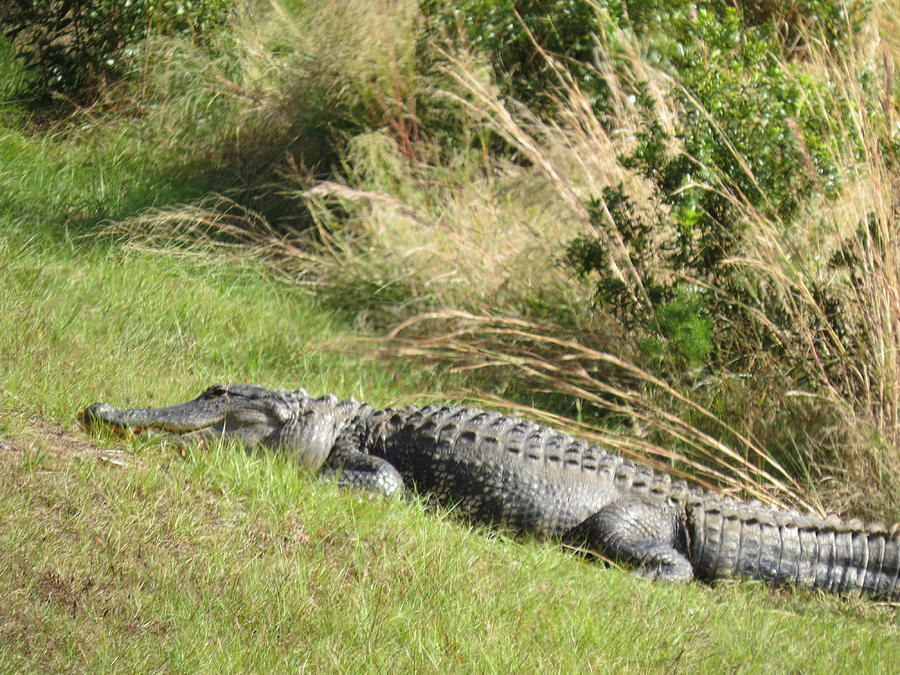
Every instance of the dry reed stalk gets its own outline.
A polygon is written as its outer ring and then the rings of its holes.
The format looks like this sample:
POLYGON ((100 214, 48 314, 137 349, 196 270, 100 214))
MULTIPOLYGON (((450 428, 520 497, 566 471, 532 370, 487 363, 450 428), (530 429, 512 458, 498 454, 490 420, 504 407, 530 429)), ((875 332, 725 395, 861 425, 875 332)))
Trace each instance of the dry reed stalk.
MULTIPOLYGON (((596 350, 571 339, 561 339, 547 333, 547 328, 521 319, 449 311, 429 313, 402 323, 390 334, 389 351, 397 356, 450 362, 459 371, 499 369, 520 381, 537 383, 541 391, 564 394, 654 429, 686 448, 685 453, 633 438, 650 456, 684 463, 695 477, 702 477, 729 491, 742 492, 768 502, 787 502, 813 508, 796 480, 768 453, 757 447, 752 440, 654 375, 614 355, 596 350), (756 464, 672 412, 656 405, 643 389, 656 388, 685 407, 707 418, 738 439, 746 456, 756 458, 756 464), (603 379, 590 374, 600 366, 615 373, 614 377, 603 379), (453 329, 438 329, 423 324, 455 324, 453 329), (641 385, 629 388, 616 384, 616 380, 633 382, 641 385)), ((622 436, 569 420, 566 424, 554 416, 556 424, 599 439, 632 456, 631 446, 621 441, 622 436)), ((519 405, 519 409, 536 418, 550 419, 545 413, 519 405)), ((498 400, 482 393, 479 398, 498 400)), ((673 466, 656 464, 671 471, 673 466)))

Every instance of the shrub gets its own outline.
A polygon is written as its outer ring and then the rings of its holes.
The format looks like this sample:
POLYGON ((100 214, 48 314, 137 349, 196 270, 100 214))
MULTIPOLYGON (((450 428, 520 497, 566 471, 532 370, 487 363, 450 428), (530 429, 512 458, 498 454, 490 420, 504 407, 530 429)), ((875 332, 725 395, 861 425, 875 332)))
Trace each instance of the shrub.
POLYGON ((602 105, 605 95, 605 83, 592 69, 578 65, 590 61, 595 44, 594 36, 599 30, 597 13, 591 3, 583 0, 528 0, 518 2, 490 0, 468 0, 453 4, 438 0, 422 0, 423 13, 431 17, 433 28, 457 38, 464 37, 473 48, 487 55, 496 71, 503 74, 502 84, 510 95, 535 105, 555 80, 546 70, 544 61, 534 48, 534 43, 572 63, 585 90, 597 95, 593 103, 602 105))
MULTIPOLYGON (((769 27, 785 44, 796 45, 804 34, 820 35, 837 49, 846 44, 846 38, 860 30, 872 3, 868 0, 799 0, 789 3, 754 0, 737 3, 705 2, 695 3, 681 0, 468 0, 452 3, 441 0, 423 0, 421 6, 437 31, 464 38, 477 50, 487 55, 496 71, 503 74, 503 84, 509 94, 533 104, 546 93, 547 87, 556 82, 534 45, 557 56, 569 65, 581 87, 592 96, 594 104, 603 110, 608 84, 589 66, 599 45, 598 38, 604 38, 611 28, 628 29, 640 37, 653 36, 657 41, 668 36, 671 46, 685 36, 677 31, 694 12, 731 13, 740 17, 742 28, 769 27)), ((653 55, 664 60, 672 56, 671 52, 653 55)))
MULTIPOLYGON (((849 46, 864 17, 869 3, 795 2, 789 11, 770 3, 757 2, 735 7, 715 2, 503 2, 471 1, 455 13, 437 12, 441 22, 464 34, 475 47, 486 50, 497 68, 510 74, 508 90, 552 116, 551 98, 540 97, 558 76, 534 46, 555 54, 593 104, 595 113, 612 125, 609 72, 628 71, 617 55, 630 53, 623 41, 639 41, 643 61, 668 71, 673 77, 672 97, 679 112, 675 125, 666 124, 647 83, 627 72, 615 84, 627 86, 644 120, 635 148, 620 158, 623 165, 652 180, 659 208, 653 217, 638 215, 620 188, 607 189, 588 204, 592 225, 605 233, 573 241, 567 259, 580 274, 597 273, 597 302, 626 324, 650 330, 646 344, 668 343, 661 353, 680 354, 671 365, 680 371, 684 359, 705 358, 737 365, 727 345, 736 330, 751 330, 741 287, 724 261, 741 252, 748 210, 789 227, 805 202, 816 193, 832 198, 839 189, 839 170, 830 152, 832 124, 817 107, 828 95, 828 84, 814 79, 785 56, 785 39, 796 47, 800 34, 825 37, 838 51, 849 46), (660 333, 659 312, 669 313, 674 302, 685 325, 706 326, 712 316, 719 324, 708 345, 687 356, 669 328, 669 338, 660 333), (623 241, 634 275, 618 275, 603 241, 623 241), (692 288, 688 304, 676 299, 692 288)), ((840 109, 829 112, 838 117, 848 112, 840 109)), ((852 136, 845 141, 860 145, 852 136)))
POLYGON ((80 101, 89 100, 95 93, 97 85, 107 79, 122 76, 122 51, 150 34, 188 33, 201 42, 204 35, 224 22, 233 0, 63 0, 12 0, 0 12, 0 32, 13 39, 18 55, 35 74, 27 95, 34 104, 46 104, 55 92, 80 101))

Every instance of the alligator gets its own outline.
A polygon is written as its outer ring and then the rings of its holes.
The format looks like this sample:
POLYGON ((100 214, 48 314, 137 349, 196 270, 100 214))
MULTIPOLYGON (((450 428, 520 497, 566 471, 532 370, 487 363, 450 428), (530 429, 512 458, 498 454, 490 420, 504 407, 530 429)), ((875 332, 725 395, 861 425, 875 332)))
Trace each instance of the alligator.
POLYGON ((584 441, 519 418, 473 408, 436 406, 377 409, 353 399, 340 401, 332 395, 315 398, 303 390, 274 390, 255 385, 214 385, 192 401, 168 407, 120 410, 98 402, 79 412, 79 420, 87 430, 103 425, 127 434, 147 430, 169 434, 184 442, 238 438, 248 446, 267 447, 295 458, 305 468, 336 480, 339 485, 361 487, 390 497, 408 488, 448 506, 465 518, 539 536, 556 538, 567 545, 636 567, 643 576, 679 581, 745 577, 892 602, 900 601, 900 524, 890 527, 778 509, 705 491, 584 441))

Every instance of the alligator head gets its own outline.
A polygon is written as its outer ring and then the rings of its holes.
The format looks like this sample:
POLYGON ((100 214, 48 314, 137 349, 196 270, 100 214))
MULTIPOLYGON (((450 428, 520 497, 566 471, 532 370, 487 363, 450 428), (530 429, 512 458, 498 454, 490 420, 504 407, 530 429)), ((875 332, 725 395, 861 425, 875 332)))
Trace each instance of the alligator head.
POLYGON ((78 421, 88 430, 102 426, 129 433, 139 433, 145 430, 155 430, 177 435, 186 441, 216 440, 231 437, 240 438, 247 446, 266 446, 293 454, 306 467, 315 471, 323 464, 346 417, 340 410, 335 397, 311 398, 303 389, 295 391, 274 390, 255 385, 213 385, 194 400, 169 407, 119 410, 106 403, 98 402, 79 412, 78 421))

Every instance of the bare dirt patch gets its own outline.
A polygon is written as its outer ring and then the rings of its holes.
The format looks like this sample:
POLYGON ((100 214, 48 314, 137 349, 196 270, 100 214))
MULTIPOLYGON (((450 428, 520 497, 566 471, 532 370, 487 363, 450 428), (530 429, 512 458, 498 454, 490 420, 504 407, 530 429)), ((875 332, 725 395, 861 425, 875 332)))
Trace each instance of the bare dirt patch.
POLYGON ((49 464, 48 468, 76 459, 90 459, 114 466, 127 466, 139 463, 139 459, 132 453, 120 448, 99 445, 75 425, 67 428, 33 416, 22 430, 8 436, 0 437, 0 462, 5 463, 12 461, 18 463, 28 457, 39 457, 42 462, 49 464))

